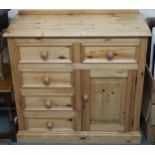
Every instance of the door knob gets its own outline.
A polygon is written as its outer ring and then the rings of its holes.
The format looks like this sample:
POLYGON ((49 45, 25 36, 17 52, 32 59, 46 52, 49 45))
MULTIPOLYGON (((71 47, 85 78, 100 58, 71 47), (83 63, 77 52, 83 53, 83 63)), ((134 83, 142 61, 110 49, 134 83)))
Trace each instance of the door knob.
POLYGON ((48 76, 45 76, 43 79, 43 84, 47 86, 50 84, 51 80, 48 76))
POLYGON ((50 122, 47 123, 47 128, 50 129, 54 128, 53 127, 53 124, 50 122))
POLYGON ((108 51, 106 55, 106 56, 108 60, 112 60, 114 56, 114 53, 112 51, 108 51))
POLYGON ((46 51, 42 52, 40 55, 41 57, 44 61, 48 59, 48 52, 46 51))
POLYGON ((51 100, 47 100, 45 103, 45 107, 48 109, 50 109, 52 106, 52 101, 51 100))
POLYGON ((89 98, 87 94, 84 94, 83 96, 83 100, 86 101, 88 101, 89 98))

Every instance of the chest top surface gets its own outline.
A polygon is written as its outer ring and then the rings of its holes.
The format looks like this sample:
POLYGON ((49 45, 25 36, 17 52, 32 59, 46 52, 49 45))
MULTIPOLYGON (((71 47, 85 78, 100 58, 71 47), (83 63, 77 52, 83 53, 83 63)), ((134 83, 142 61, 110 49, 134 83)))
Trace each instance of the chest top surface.
POLYGON ((150 31, 143 17, 138 11, 134 10, 54 10, 36 10, 27 11, 21 10, 18 14, 8 28, 3 37, 146 37, 151 35, 150 31))

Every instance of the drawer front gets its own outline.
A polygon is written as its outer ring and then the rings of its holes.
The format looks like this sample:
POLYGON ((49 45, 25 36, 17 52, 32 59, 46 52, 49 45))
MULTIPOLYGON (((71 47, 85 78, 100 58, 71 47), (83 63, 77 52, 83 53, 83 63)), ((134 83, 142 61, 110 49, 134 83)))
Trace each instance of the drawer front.
POLYGON ((96 45, 92 46, 91 45, 89 46, 83 46, 82 51, 83 59, 82 57, 83 63, 135 63, 137 60, 137 52, 136 47, 118 46, 94 46, 96 45))
POLYGON ((22 72, 22 77, 23 87, 72 87, 72 73, 70 72, 22 72))
POLYGON ((30 110, 34 110, 32 109, 39 110, 50 110, 67 109, 71 109, 73 108, 72 101, 72 97, 70 96, 42 96, 44 97, 36 96, 26 96, 25 99, 25 109, 30 110))
POLYGON ((23 45, 19 46, 20 58, 20 62, 23 63, 71 63, 72 61, 72 57, 71 46, 68 45, 64 46, 47 46, 43 45, 45 46, 37 45, 39 46, 34 45, 30 46, 21 46, 23 45))
POLYGON ((36 128, 38 132, 38 130, 51 131, 73 131, 74 127, 73 119, 71 118, 67 118, 51 117, 43 117, 45 118, 39 117, 29 117, 31 118, 26 118, 27 128, 29 130, 36 130, 36 128))

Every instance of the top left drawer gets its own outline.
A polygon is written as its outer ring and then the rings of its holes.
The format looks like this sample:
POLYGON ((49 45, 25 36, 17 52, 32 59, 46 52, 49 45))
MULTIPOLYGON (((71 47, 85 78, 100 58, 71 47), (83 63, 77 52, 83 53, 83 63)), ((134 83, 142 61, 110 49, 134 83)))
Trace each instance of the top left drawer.
POLYGON ((19 58, 20 63, 72 63, 73 59, 72 52, 72 46, 68 45, 47 45, 49 46, 41 45, 28 45, 30 46, 24 45, 20 45, 19 48, 19 58))

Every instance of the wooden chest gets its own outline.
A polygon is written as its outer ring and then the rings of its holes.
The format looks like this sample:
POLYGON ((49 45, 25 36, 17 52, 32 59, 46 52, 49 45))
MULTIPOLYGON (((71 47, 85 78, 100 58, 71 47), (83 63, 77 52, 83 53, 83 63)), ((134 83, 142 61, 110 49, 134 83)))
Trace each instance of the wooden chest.
POLYGON ((47 10, 45 11, 20 11, 4 35, 8 40, 9 49, 16 102, 19 124, 18 141, 41 142, 61 142, 102 143, 140 143, 141 139, 140 128, 139 128, 141 108, 141 102, 143 87, 145 61, 146 57, 147 39, 151 34, 143 18, 138 11, 118 10, 113 11, 109 10, 47 10))

